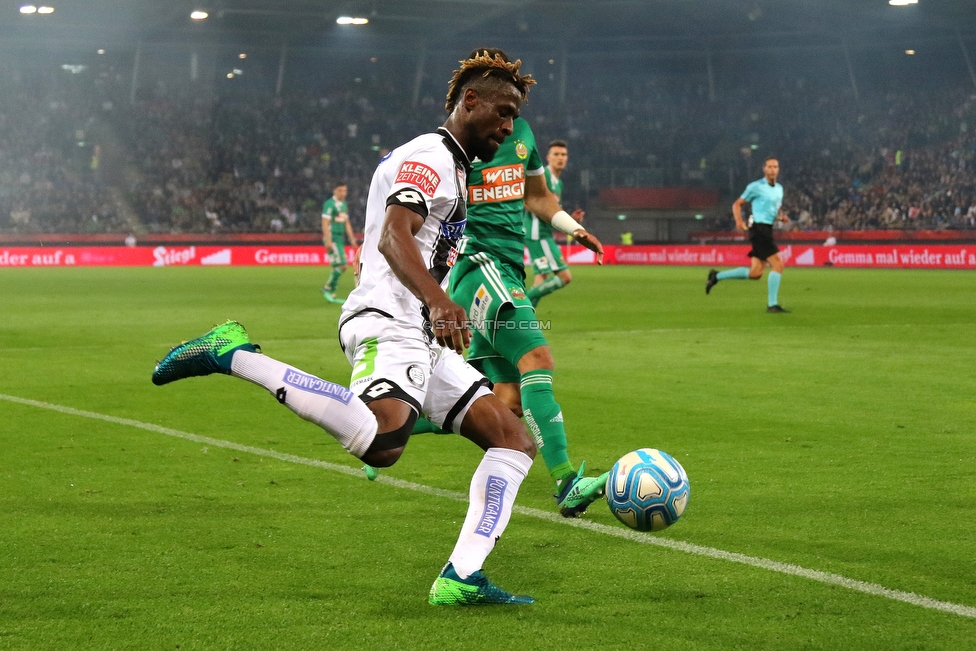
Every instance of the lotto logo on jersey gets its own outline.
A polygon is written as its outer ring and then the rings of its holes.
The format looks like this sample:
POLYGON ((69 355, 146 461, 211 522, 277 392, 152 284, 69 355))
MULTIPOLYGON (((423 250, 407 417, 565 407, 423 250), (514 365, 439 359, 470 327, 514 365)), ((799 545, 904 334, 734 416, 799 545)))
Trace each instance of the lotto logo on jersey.
POLYGON ((406 183, 415 186, 428 196, 433 196, 434 193, 440 182, 440 177, 433 169, 421 163, 412 161, 406 161, 401 166, 394 183, 406 183))
POLYGON ((522 199, 524 194, 524 166, 520 164, 515 164, 486 169, 482 173, 483 185, 469 187, 469 203, 489 203, 516 200, 522 199))

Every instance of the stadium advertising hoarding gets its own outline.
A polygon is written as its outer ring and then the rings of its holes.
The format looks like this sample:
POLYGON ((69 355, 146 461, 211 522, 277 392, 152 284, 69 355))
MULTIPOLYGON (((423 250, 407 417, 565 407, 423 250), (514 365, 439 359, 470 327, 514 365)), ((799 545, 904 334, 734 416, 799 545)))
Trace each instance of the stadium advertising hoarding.
MULTIPOLYGON (((108 266, 284 266, 329 264, 329 259, 322 246, 150 246, 52 247, 0 247, 0 268, 19 267, 108 266)), ((830 247, 792 244, 781 248, 781 257, 788 266, 810 266, 976 269, 976 245, 842 245, 830 247)), ((605 264, 729 266, 745 264, 748 245, 651 245, 623 246, 608 245, 605 249, 605 264)), ((595 264, 595 255, 581 245, 564 246, 564 255, 571 265, 595 264)), ((347 259, 351 260, 355 252, 354 247, 346 247, 347 259)))

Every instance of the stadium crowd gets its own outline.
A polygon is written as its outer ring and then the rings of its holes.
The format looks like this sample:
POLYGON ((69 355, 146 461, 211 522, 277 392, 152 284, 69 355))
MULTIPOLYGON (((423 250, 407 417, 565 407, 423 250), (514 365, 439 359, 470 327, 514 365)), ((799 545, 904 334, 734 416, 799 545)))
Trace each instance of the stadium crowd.
MULTIPOLYGON (((435 127, 442 119, 440 99, 428 94, 414 109, 387 83, 377 81, 340 92, 288 94, 280 98, 231 95, 211 98, 182 95, 157 85, 130 102, 123 76, 90 79, 61 74, 44 83, 8 75, 0 84, 0 232, 218 232, 318 230, 320 205, 338 179, 349 183, 353 223, 361 225, 365 194, 373 169, 385 150, 435 127)), ((759 176, 764 154, 775 153, 782 161, 787 213, 799 229, 976 228, 976 96, 962 89, 933 93, 888 94, 873 101, 855 102, 848 91, 782 84, 760 96, 743 87, 712 102, 702 83, 651 78, 603 79, 596 75, 576 88, 563 106, 550 94, 535 93, 525 110, 541 143, 556 137, 570 140, 572 161, 567 184, 572 201, 585 207, 601 188, 615 182, 600 172, 609 169, 638 170, 637 184, 737 186, 759 176)))

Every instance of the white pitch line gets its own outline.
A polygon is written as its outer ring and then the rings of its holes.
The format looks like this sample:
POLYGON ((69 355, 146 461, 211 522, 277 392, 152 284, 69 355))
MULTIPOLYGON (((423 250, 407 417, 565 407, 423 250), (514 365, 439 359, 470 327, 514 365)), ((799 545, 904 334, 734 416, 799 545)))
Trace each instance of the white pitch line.
MULTIPOLYGON (((890 589, 880 585, 848 578, 843 576, 776 561, 665 538, 661 538, 621 527, 613 527, 580 519, 565 519, 555 513, 516 505, 513 512, 550 522, 584 529, 636 542, 721 560, 738 563, 841 587, 963 617, 976 618, 976 607, 937 600, 910 592, 890 589)), ((349 476, 364 477, 360 470, 351 467, 194 434, 152 424, 4 394, 0 394, 0 400, 77 416, 141 429, 212 446, 338 472, 349 476)), ((467 495, 460 492, 442 489, 382 475, 375 482, 461 502, 467 502, 467 495)))

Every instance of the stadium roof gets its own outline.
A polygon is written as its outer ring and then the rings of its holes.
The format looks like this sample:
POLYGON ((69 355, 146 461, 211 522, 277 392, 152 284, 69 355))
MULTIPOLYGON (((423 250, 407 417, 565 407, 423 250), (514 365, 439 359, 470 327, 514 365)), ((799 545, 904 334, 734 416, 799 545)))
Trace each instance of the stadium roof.
POLYGON ((0 40, 9 43, 69 43, 197 40, 207 38, 254 43, 288 42, 294 45, 317 46, 340 34, 348 36, 356 29, 357 37, 391 44, 425 42, 431 47, 461 48, 477 43, 561 46, 584 51, 603 51, 623 48, 664 49, 712 45, 724 49, 738 44, 803 45, 821 42, 877 43, 904 38, 946 38, 961 30, 964 36, 976 36, 976 15, 969 0, 922 0, 915 6, 893 7, 885 0, 283 0, 273 3, 255 0, 91 0, 49 1, 56 11, 50 15, 20 15, 18 7, 25 2, 7 2, 0 11, 8 13, 0 21, 0 40), (371 22, 366 27, 338 26, 335 21, 339 15, 364 16, 371 22), (211 14, 205 22, 192 21, 188 15, 197 8, 211 14))

